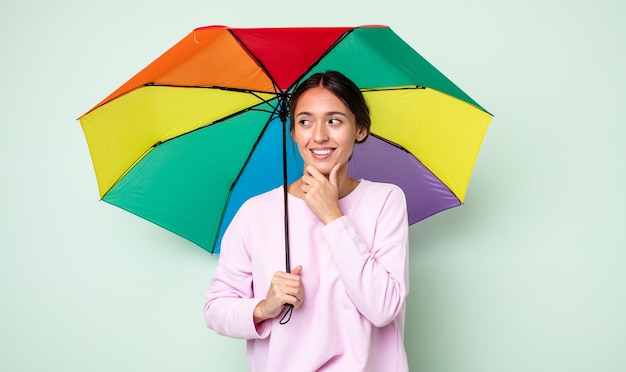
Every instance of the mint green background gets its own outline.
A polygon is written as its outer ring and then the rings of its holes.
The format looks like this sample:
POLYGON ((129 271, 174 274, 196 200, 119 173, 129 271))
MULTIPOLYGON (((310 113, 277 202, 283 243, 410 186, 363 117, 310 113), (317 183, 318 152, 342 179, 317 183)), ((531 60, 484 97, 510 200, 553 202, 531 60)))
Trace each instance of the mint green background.
POLYGON ((626 4, 620 1, 398 1, 316 1, 309 4, 290 1, 67 1, 52 2, 24 0, 0 4, 0 80, 3 90, 0 106, 0 371, 245 371, 244 341, 222 338, 203 326, 202 300, 218 259, 182 239, 105 203, 99 203, 96 183, 81 128, 75 119, 198 25, 221 24, 240 27, 387 24, 495 116, 488 132, 471 181, 465 205, 429 219, 411 228, 411 292, 408 299, 406 342, 412 372, 626 371, 626 212, 624 171, 626 127, 623 114, 626 80, 626 4))

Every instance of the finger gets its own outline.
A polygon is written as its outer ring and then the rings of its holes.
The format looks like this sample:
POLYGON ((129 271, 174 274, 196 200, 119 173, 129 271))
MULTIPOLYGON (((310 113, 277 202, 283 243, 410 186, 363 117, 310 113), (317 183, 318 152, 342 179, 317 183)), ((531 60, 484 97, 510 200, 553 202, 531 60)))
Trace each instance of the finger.
POLYGON ((294 303, 291 304, 294 306, 294 309, 297 309, 302 305, 303 301, 301 298, 295 297, 294 298, 294 303))
POLYGON ((300 188, 303 193, 305 193, 307 192, 311 182, 314 180, 312 177, 305 174, 301 178, 300 188))
POLYGON ((302 267, 303 266, 299 265, 297 266, 293 269, 291 270, 291 274, 296 275, 300 275, 302 271, 302 267))
POLYGON ((329 180, 332 185, 336 187, 337 187, 338 183, 337 182, 337 174, 339 169, 341 165, 342 164, 338 163, 331 169, 329 176, 329 180))
POLYGON ((285 298, 285 303, 291 304, 292 306, 293 304, 295 308, 299 308, 302 303, 304 298, 304 294, 302 288, 292 288, 284 292, 285 298))
POLYGON ((304 296, 302 296, 303 292, 303 288, 300 286, 294 286, 296 287, 288 286, 284 286, 279 289, 279 290, 282 296, 294 297, 298 299, 300 299, 304 296))
POLYGON ((296 275, 298 275, 293 272, 297 269, 302 270, 302 266, 300 265, 297 266, 290 270, 290 272, 280 271, 276 271, 274 274, 273 278, 292 278, 296 275))
POLYGON ((296 297, 292 296, 287 296, 285 301, 283 302, 283 306, 285 305, 289 305, 293 306, 294 309, 298 309, 301 305, 302 303, 296 297))
POLYGON ((304 173, 301 178, 303 184, 308 184, 313 181, 315 180, 315 178, 307 172, 308 173, 304 173))
MULTIPOLYGON (((296 288, 300 287, 302 282, 298 272, 298 274, 286 273, 282 272, 276 274, 272 280, 272 286, 283 291, 288 287, 291 288, 296 288)), ((298 270, 301 271, 301 268, 298 270)))
POLYGON ((303 293, 301 289, 289 287, 285 286, 287 287, 277 288, 270 294, 265 298, 272 313, 280 309, 280 307, 286 304, 297 306, 302 302, 303 297, 303 293))
POLYGON ((311 165, 308 165, 306 168, 307 173, 314 179, 319 180, 327 178, 318 170, 318 169, 311 165))
POLYGON ((275 275, 272 281, 273 286, 274 285, 281 285, 283 284, 291 286, 296 286, 300 279, 299 275, 294 275, 290 273, 281 272, 276 274, 275 275))

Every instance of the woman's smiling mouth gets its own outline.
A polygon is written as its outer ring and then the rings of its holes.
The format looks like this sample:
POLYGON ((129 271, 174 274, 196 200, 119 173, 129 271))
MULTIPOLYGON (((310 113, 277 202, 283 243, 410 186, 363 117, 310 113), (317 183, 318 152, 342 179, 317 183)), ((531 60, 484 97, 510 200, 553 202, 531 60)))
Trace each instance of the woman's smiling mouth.
POLYGON ((324 157, 329 155, 335 150, 331 149, 311 149, 312 154, 317 157, 324 157))
POLYGON ((331 153, 332 151, 332 149, 313 149, 311 150, 314 154, 319 155, 326 155, 331 153))

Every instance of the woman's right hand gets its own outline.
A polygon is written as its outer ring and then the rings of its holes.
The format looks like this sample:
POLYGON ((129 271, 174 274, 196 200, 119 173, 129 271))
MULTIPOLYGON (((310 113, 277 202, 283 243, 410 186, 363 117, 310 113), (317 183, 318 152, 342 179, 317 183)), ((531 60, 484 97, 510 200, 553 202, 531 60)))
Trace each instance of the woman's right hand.
POLYGON ((304 290, 301 278, 302 266, 298 265, 290 273, 282 272, 276 272, 272 279, 265 299, 258 303, 254 310, 253 316, 255 324, 265 320, 277 317, 283 310, 285 304, 293 305, 294 309, 300 308, 304 298, 304 290))

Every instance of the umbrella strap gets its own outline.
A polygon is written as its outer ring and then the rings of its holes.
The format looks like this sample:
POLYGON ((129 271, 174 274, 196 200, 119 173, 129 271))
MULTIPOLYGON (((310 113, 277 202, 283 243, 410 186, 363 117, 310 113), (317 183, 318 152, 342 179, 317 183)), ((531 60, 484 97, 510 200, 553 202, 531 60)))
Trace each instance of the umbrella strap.
POLYGON ((288 309, 287 310, 283 315, 280 321, 279 320, 279 324, 283 325, 289 322, 290 319, 293 312, 293 305, 289 304, 287 304, 284 306, 288 309))

